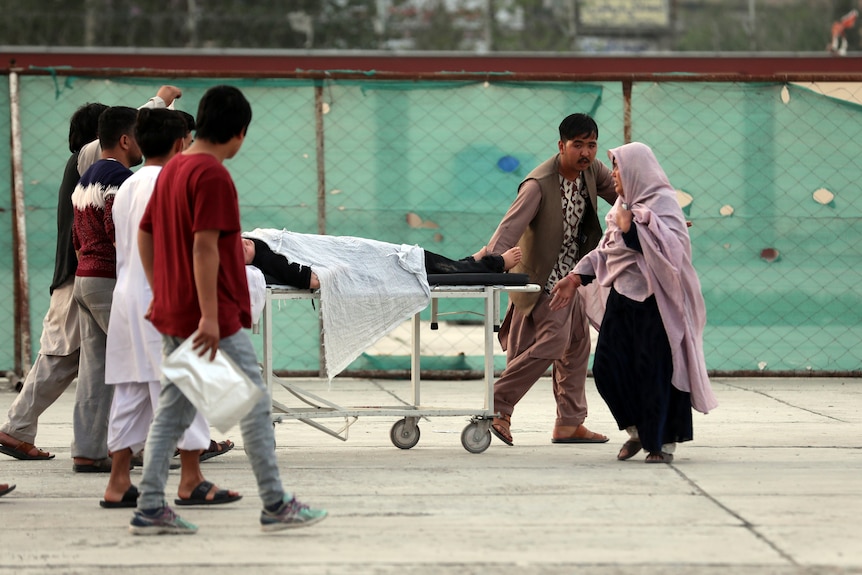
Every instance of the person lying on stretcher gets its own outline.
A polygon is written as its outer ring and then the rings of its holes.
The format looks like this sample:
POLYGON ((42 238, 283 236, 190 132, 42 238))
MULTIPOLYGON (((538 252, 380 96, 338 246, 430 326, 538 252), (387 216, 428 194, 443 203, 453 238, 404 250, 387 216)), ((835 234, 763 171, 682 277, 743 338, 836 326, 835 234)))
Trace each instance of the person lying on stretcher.
MULTIPOLYGON (((255 238, 243 238, 242 241, 246 265, 253 265, 262 271, 267 279, 267 283, 292 286, 302 289, 316 289, 320 287, 319 279, 310 267, 291 262, 284 256, 273 251, 266 242, 255 238)), ((499 255, 487 255, 485 247, 472 255, 459 260, 453 260, 424 249, 426 274, 479 273, 501 273, 514 267, 521 259, 521 248, 516 246, 499 255)))

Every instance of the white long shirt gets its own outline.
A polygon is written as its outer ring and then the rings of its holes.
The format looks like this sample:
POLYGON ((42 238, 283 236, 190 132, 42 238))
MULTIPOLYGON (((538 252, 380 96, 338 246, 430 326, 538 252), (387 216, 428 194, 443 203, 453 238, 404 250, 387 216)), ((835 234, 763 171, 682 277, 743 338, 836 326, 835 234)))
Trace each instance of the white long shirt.
POLYGON ((109 384, 158 381, 160 376, 162 337, 152 324, 144 316, 153 297, 139 255, 137 237, 139 224, 151 196, 161 166, 144 166, 126 180, 116 193, 113 210, 117 265, 117 279, 114 291, 107 336, 105 382, 109 384))

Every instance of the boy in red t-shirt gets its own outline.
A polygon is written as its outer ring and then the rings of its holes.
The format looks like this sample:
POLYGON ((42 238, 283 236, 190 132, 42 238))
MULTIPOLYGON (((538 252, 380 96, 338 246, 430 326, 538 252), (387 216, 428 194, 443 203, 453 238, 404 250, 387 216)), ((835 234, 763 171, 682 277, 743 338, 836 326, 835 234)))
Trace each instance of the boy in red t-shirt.
MULTIPOLYGON (((250 105, 238 88, 219 85, 208 90, 199 103, 195 141, 187 150, 171 159, 161 172, 145 214, 141 220, 138 240, 143 266, 154 295, 148 317, 163 336, 165 355, 170 353, 196 331, 193 348, 212 359, 219 348, 265 392, 253 346, 246 330, 251 324, 250 305, 240 233, 240 216, 236 187, 222 162, 233 157, 242 146, 252 114, 250 105)), ((173 383, 165 380, 158 409, 147 440, 140 499, 129 529, 134 534, 195 533, 198 527, 175 515, 164 499, 169 464, 180 435, 190 424, 197 410, 173 383)), ((264 505, 260 518, 262 530, 271 531, 311 525, 326 517, 327 511, 309 508, 284 490, 277 465, 269 395, 265 396, 240 422, 242 435, 264 505)))

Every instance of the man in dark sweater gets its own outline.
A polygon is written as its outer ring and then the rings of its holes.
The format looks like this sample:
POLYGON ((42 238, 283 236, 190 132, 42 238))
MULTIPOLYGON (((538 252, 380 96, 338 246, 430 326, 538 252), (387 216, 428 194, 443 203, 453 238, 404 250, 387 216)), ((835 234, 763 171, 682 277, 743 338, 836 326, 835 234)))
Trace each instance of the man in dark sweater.
POLYGON ((113 292, 116 281, 116 254, 114 246, 114 230, 111 210, 116 190, 132 173, 130 168, 142 162, 142 155, 134 134, 137 109, 118 106, 106 109, 100 117, 98 131, 102 157, 84 172, 72 195, 74 209, 73 242, 78 258, 73 296, 80 309, 79 324, 81 335, 80 363, 73 417, 74 440, 72 444, 73 470, 77 472, 96 472, 111 468, 107 448, 107 431, 113 388, 104 384, 106 338, 113 292))

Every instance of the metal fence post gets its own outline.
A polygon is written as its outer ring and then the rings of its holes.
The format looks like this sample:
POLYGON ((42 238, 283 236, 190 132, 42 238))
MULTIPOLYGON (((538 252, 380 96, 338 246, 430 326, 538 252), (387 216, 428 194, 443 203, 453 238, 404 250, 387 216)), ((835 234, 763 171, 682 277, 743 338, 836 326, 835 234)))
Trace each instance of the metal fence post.
POLYGON ((29 368, 31 356, 31 345, 29 307, 29 284, 27 262, 26 218, 24 201, 23 154, 21 135, 19 75, 15 71, 9 73, 12 187, 13 233, 14 256, 13 258, 15 317, 15 372, 25 376, 25 370, 29 368))

